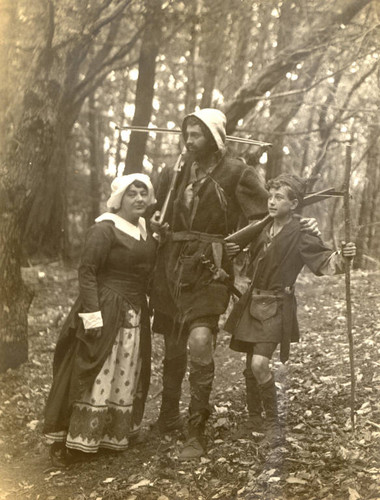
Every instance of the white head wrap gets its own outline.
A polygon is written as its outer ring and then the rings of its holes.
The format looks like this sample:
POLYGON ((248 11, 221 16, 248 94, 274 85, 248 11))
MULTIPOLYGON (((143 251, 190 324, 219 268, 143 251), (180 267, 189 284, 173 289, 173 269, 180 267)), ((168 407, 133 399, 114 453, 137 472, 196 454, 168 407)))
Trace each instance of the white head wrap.
POLYGON ((223 153, 226 147, 225 145, 226 137, 226 115, 221 111, 217 109, 213 108, 204 108, 187 115, 184 119, 182 124, 182 128, 183 136, 186 137, 186 122, 189 117, 193 116, 200 120, 209 130, 216 143, 218 150, 223 153))
POLYGON ((123 195, 130 185, 137 181, 141 182, 147 187, 148 191, 148 205, 153 205, 156 201, 152 184, 149 177, 147 175, 139 173, 136 173, 118 177, 117 177, 112 181, 111 186, 112 193, 107 202, 107 207, 111 209, 112 208, 117 210, 120 208, 123 195))

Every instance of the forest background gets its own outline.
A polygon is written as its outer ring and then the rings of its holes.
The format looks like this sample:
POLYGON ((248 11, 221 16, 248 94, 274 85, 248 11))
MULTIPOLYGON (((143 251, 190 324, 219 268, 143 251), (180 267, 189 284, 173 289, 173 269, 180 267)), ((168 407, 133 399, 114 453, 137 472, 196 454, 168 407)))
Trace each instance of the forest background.
MULTIPOLYGON (((119 174, 143 170, 156 181, 162 168, 173 165, 182 146, 176 134, 136 133, 121 129, 126 125, 179 128, 183 117, 197 107, 217 107, 227 113, 228 133, 273 143, 269 150, 240 144, 231 146, 267 179, 286 171, 314 178, 313 188, 342 187, 346 144, 352 144, 352 229, 359 251, 354 265, 363 269, 376 269, 380 260, 379 217, 375 210, 380 190, 379 96, 380 74, 380 3, 376 0, 283 0, 252 1, 248 0, 80 0, 0 0, 0 161, 0 248, 0 371, 16 367, 28 358, 27 323, 32 294, 22 278, 21 268, 45 261, 60 260, 75 262, 86 230, 103 209, 112 177, 119 174)), ((309 208, 306 214, 316 216, 325 239, 337 248, 343 238, 343 215, 341 198, 335 198, 309 208)))

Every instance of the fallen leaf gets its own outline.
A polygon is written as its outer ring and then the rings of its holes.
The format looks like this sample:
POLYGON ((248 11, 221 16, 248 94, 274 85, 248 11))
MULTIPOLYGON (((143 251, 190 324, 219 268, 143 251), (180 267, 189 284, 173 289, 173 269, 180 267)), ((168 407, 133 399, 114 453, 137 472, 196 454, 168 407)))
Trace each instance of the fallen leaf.
POLYGON ((33 431, 36 430, 37 426, 39 422, 39 420, 33 420, 26 425, 29 429, 33 431))
POLYGON ((291 476, 286 479, 287 484, 288 483, 293 484, 307 484, 307 481, 304 480, 294 476, 291 476))
POLYGON ((214 428, 223 427, 228 427, 228 419, 226 418, 218 418, 216 422, 213 426, 214 428))
POLYGON ((146 479, 144 479, 135 484, 130 487, 131 490, 137 489, 141 487, 146 486, 150 484, 150 480, 146 479))
POLYGON ((110 478, 106 478, 103 482, 104 484, 108 484, 113 482, 116 478, 114 477, 108 477, 110 478))
POLYGON ((271 469, 267 471, 266 474, 266 475, 270 476, 274 474, 276 471, 277 473, 277 469, 271 469))
POLYGON ((349 487, 348 489, 349 495, 349 500, 357 500, 361 498, 360 494, 354 489, 349 487))

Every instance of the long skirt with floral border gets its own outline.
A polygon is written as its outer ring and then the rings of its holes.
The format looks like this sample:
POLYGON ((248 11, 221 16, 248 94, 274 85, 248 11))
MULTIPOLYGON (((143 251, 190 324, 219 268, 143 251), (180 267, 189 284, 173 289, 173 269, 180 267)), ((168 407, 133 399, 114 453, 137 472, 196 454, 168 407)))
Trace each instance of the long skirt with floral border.
POLYGON ((95 453, 101 448, 105 448, 122 451, 128 447, 128 438, 138 433, 143 415, 144 403, 141 380, 140 327, 140 314, 131 309, 126 312, 126 318, 123 324, 129 327, 122 326, 119 330, 114 341, 111 352, 105 361, 90 390, 87 390, 80 400, 74 402, 68 430, 44 434, 50 442, 66 442, 66 447, 86 452, 95 453))

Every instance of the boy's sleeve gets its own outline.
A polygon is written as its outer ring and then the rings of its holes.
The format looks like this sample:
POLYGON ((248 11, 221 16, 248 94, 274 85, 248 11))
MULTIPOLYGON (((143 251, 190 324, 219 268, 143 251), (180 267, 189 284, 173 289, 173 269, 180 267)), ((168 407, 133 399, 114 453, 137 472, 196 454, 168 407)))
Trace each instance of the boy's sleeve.
POLYGON ((315 274, 319 276, 326 275, 332 275, 342 273, 344 270, 344 260, 340 253, 332 250, 324 243, 320 237, 305 233, 301 233, 301 236, 299 249, 301 257, 305 265, 315 274))
POLYGON ((237 184, 235 194, 240 207, 245 217, 249 220, 253 220, 260 219, 267 214, 267 204, 268 194, 260 177, 253 167, 247 166, 242 173, 237 184))
POLYGON ((340 274, 344 272, 345 268, 345 260, 340 251, 334 251, 331 255, 325 264, 321 266, 320 271, 321 275, 331 275, 340 274))

